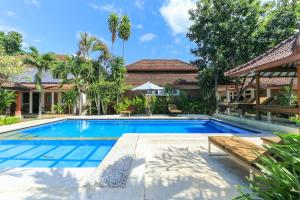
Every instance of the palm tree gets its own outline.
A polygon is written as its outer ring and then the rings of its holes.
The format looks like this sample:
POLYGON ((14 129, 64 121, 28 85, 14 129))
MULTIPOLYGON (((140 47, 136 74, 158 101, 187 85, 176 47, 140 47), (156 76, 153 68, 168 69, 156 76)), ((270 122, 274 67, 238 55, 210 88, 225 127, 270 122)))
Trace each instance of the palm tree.
POLYGON ((104 59, 108 59, 109 57, 109 52, 107 47, 102 41, 98 39, 94 36, 91 36, 86 32, 82 33, 80 33, 79 50, 77 54, 82 57, 86 59, 91 59, 91 54, 95 52, 101 52, 101 53, 98 58, 98 59, 102 58, 104 59))
POLYGON ((113 46, 116 39, 118 29, 119 19, 119 18, 116 13, 112 13, 109 15, 108 22, 109 30, 112 34, 112 39, 111 37, 112 42, 111 51, 113 54, 113 46))
MULTIPOLYGON (((80 33, 81 39, 79 43, 79 50, 78 55, 81 56, 88 61, 91 61, 91 54, 96 52, 100 52, 99 56, 98 57, 98 62, 104 62, 108 60, 110 56, 109 51, 106 45, 100 40, 93 36, 91 36, 87 33, 80 33)), ((86 78, 87 81, 86 82, 85 91, 90 91, 91 84, 97 75, 100 74, 100 70, 101 70, 100 66, 97 62, 93 62, 93 65, 97 67, 97 69, 92 70, 88 71, 90 72, 86 78)), ((89 102, 90 111, 91 113, 92 95, 89 93, 87 93, 89 102)))
POLYGON ((68 113, 71 114, 71 108, 75 106, 73 105, 76 105, 77 99, 77 95, 76 91, 72 89, 73 90, 70 90, 64 93, 63 96, 63 101, 68 110, 68 113))
POLYGON ((44 72, 50 69, 54 66, 55 62, 55 58, 53 53, 40 54, 36 48, 34 47, 30 47, 30 52, 28 57, 24 59, 24 64, 30 65, 36 67, 37 69, 37 71, 34 77, 34 81, 36 86, 36 89, 40 92, 39 99, 39 114, 38 112, 39 117, 41 116, 42 112, 42 101, 41 94, 43 90, 42 84, 42 80, 43 74, 44 72))
POLYGON ((129 38, 131 33, 131 26, 129 17, 127 15, 123 15, 120 24, 118 28, 118 35, 123 41, 123 60, 124 58, 124 49, 125 41, 128 41, 129 38))

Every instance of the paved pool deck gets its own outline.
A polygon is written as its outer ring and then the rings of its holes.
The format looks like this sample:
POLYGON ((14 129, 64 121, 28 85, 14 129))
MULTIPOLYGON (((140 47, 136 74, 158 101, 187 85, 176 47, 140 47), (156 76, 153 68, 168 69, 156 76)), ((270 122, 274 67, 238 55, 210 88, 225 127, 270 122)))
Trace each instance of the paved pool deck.
MULTIPOLYGON (((52 199, 70 199, 75 200, 80 199, 123 200, 156 200, 179 199, 183 200, 204 199, 231 199, 235 197, 239 194, 235 186, 238 185, 249 187, 245 177, 248 176, 248 170, 236 163, 229 156, 210 157, 207 150, 208 142, 207 138, 208 134, 146 134, 125 134, 118 140, 116 144, 99 166, 96 168, 66 168, 62 169, 36 168, 19 168, 4 170, 0 170, 0 200, 23 199, 37 199, 41 200, 52 199), (120 185, 113 180, 124 180, 125 177, 125 183, 120 185), (115 176, 109 180, 110 175, 115 176)), ((32 126, 51 122, 62 119, 52 119, 50 120, 36 120, 22 124, 17 128, 32 126)), ((260 138, 263 134, 245 135, 245 139, 261 144, 260 138)), ((13 125, 8 129, 14 129, 13 125)))

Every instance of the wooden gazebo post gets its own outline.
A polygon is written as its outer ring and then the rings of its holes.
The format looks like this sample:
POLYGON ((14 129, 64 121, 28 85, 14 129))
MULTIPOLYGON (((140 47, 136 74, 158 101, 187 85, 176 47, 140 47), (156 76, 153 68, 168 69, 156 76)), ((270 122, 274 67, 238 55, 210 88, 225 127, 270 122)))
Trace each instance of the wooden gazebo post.
POLYGON ((256 82, 256 119, 261 119, 260 110, 260 73, 258 70, 255 74, 256 82))
POLYGON ((300 66, 296 66, 297 74, 296 72, 297 82, 297 89, 298 103, 298 110, 297 115, 298 113, 298 118, 300 118, 300 66))

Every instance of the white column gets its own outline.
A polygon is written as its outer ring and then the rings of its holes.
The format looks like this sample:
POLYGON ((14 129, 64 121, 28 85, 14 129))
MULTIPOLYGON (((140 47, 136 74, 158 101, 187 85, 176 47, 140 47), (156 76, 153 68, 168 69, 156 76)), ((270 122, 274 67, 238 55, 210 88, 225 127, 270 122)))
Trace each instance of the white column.
POLYGON ((31 90, 29 93, 29 113, 32 114, 33 110, 33 93, 31 90))
POLYGON ((251 98, 255 98, 255 94, 254 89, 251 89, 251 98))
MULTIPOLYGON (((230 91, 226 89, 227 102, 229 105, 230 101, 230 91)), ((228 106, 227 111, 228 116, 230 113, 230 109, 228 106)))
MULTIPOLYGON (((271 95, 271 89, 269 88, 267 88, 266 92, 267 90, 267 97, 269 97, 270 99, 271 95)), ((267 112, 267 120, 270 121, 271 121, 271 112, 267 112)))
POLYGON ((267 88, 267 97, 271 97, 271 89, 269 88, 267 88))
POLYGON ((61 105, 62 105, 62 92, 58 92, 58 104, 61 105))
POLYGON ((51 95, 51 112, 54 113, 54 93, 52 90, 51 95))

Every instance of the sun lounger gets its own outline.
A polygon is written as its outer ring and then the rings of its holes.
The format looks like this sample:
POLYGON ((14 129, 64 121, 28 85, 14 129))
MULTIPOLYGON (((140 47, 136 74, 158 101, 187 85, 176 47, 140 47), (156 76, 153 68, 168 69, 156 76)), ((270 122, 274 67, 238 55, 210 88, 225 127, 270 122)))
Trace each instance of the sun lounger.
POLYGON ((212 156, 216 156, 221 154, 212 154, 211 151, 211 144, 212 144, 221 150, 229 155, 235 160, 242 165, 250 170, 250 179, 254 178, 253 177, 253 173, 260 173, 259 169, 257 168, 256 164, 259 160, 260 156, 267 153, 267 150, 263 147, 257 145, 251 142, 245 140, 239 137, 233 136, 212 136, 208 137, 208 147, 209 155, 212 156))
POLYGON ((264 144, 273 144, 276 143, 274 144, 279 143, 282 141, 280 137, 262 137, 261 140, 262 140, 264 144))
POLYGON ((119 112, 121 113, 119 114, 125 114, 129 116, 130 118, 131 112, 130 110, 124 110, 119 112))
POLYGON ((179 110, 175 104, 169 104, 168 106, 168 110, 170 114, 181 114, 182 112, 182 110, 179 110))

